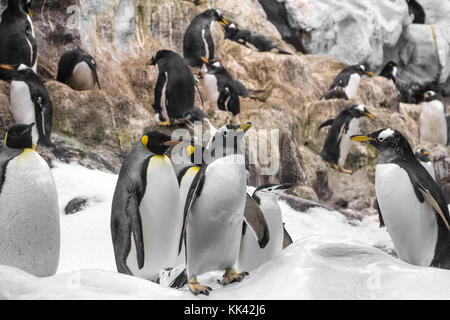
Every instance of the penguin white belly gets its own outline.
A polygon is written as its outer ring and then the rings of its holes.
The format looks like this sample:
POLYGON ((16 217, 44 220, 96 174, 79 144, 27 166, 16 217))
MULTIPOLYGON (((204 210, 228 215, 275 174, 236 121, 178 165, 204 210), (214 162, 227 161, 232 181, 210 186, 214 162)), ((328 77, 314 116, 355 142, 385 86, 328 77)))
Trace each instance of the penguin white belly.
POLYGON ((416 196, 408 175, 406 171, 399 166, 394 164, 378 164, 376 167, 376 173, 375 182, 376 194, 382 215, 389 234, 392 238, 395 249, 400 259, 415 265, 429 266, 433 260, 438 233, 437 222, 432 209, 427 202, 420 203, 416 196))
POLYGON ((39 277, 45 277, 54 275, 58 267, 60 250, 60 231, 58 198, 55 183, 50 169, 45 161, 34 151, 26 148, 23 153, 8 162, 5 179, 0 196, 0 265, 10 265, 39 277))
POLYGON ((361 78, 361 77, 359 74, 355 73, 351 75, 348 83, 344 90, 349 100, 357 96, 359 86, 361 78))
POLYGON ((213 75, 209 74, 205 74, 204 79, 204 83, 208 100, 215 102, 217 102, 218 99, 220 94, 218 90, 218 86, 216 77, 213 75))
POLYGON ((192 206, 187 225, 186 241, 187 245, 187 272, 189 277, 213 270, 223 270, 227 267, 233 267, 237 261, 241 237, 246 194, 246 183, 244 161, 243 155, 233 155, 216 160, 206 168, 206 179, 200 195, 192 206))
POLYGON ((96 84, 93 72, 89 66, 86 62, 82 61, 77 64, 74 68, 71 76, 68 81, 69 86, 79 91, 92 90, 96 89, 96 84))
POLYGON ((420 162, 424 167, 430 174, 433 178, 435 180, 436 180, 435 175, 435 173, 433 165, 431 161, 427 162, 424 162, 420 161, 420 162))
POLYGON ((179 210, 179 191, 178 182, 172 165, 168 157, 156 155, 151 158, 147 170, 147 186, 139 208, 141 216, 145 256, 144 265, 142 269, 138 270, 134 239, 132 238, 132 244, 130 252, 127 258, 127 265, 133 274, 135 276, 151 280, 157 280, 161 269, 175 266, 175 262, 182 225, 182 217, 179 210))
POLYGON ((345 163, 348 154, 351 148, 353 142, 350 139, 350 137, 357 134, 359 130, 359 119, 357 118, 352 118, 352 119, 349 124, 349 128, 347 132, 343 134, 340 143, 339 147, 340 152, 339 154, 338 165, 343 167, 345 163))
POLYGON ((283 248, 283 225, 280 207, 278 205, 276 199, 272 200, 265 200, 261 199, 261 203, 260 207, 263 213, 269 228, 270 239, 265 248, 260 248, 255 234, 248 225, 245 235, 242 238, 239 255, 239 271, 251 271, 257 268, 271 259, 281 252, 283 248))
MULTIPOLYGON (((12 81, 10 89, 10 108, 13 115, 14 120, 16 124, 27 124, 36 123, 35 105, 33 103, 28 85, 23 81, 12 81)), ((33 144, 37 145, 39 138, 38 130, 36 124, 32 129, 32 138, 33 144)))
POLYGON ((420 142, 426 141, 439 144, 446 145, 448 137, 447 136, 447 126, 446 119, 443 106, 439 101, 433 101, 422 104, 422 108, 419 120, 420 132, 420 142))

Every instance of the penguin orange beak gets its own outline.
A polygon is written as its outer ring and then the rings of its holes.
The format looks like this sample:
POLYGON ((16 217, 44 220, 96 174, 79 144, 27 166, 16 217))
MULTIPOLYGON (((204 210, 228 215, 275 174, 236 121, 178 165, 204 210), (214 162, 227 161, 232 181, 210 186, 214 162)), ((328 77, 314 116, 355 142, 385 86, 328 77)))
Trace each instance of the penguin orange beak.
POLYGON ((220 22, 219 20, 218 22, 221 26, 225 27, 229 25, 229 22, 224 18, 222 18, 220 22))
POLYGON ((426 99, 430 98, 430 94, 429 93, 425 93, 424 96, 425 100, 426 99))
POLYGON ((364 115, 370 118, 371 119, 375 119, 375 116, 369 112, 364 112, 364 115))
POLYGON ((366 74, 371 77, 375 76, 375 74, 373 72, 369 71, 367 71, 366 74))
POLYGON ((249 122, 247 123, 242 125, 235 131, 239 131, 237 132, 241 131, 245 132, 249 130, 251 128, 252 124, 249 122))
POLYGON ((145 64, 147 65, 145 66, 150 66, 155 65, 155 62, 153 58, 145 64))
POLYGON ((360 135, 356 135, 349 138, 353 141, 362 142, 369 141, 373 141, 377 140, 373 138, 368 136, 360 135))
POLYGON ((180 143, 182 141, 167 141, 163 143, 165 146, 174 146, 180 143))
POLYGON ((32 17, 33 19, 33 13, 31 9, 32 8, 28 8, 28 13, 31 19, 32 17))
POLYGON ((201 59, 201 60, 207 64, 209 64, 209 60, 206 58, 202 56, 201 59))
POLYGON ((6 69, 9 70, 13 70, 14 68, 8 65, 4 64, 0 64, 0 68, 6 69))
POLYGON ((423 155, 428 155, 431 153, 429 151, 425 151, 424 150, 423 155))

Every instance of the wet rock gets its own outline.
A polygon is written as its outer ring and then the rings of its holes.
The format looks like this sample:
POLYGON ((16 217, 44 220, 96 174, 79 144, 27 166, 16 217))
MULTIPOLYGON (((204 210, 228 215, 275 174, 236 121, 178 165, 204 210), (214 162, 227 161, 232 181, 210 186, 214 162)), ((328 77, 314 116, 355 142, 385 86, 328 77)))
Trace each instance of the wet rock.
POLYGON ((89 198, 80 197, 76 197, 68 202, 64 210, 66 215, 73 214, 83 210, 86 206, 87 206, 89 198))

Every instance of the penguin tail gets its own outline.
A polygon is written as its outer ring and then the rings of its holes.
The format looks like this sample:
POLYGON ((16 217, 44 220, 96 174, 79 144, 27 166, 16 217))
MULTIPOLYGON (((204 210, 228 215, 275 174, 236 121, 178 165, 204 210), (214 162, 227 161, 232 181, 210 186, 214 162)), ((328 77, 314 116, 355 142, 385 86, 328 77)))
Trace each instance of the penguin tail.
POLYGON ((186 269, 184 269, 172 282, 169 286, 170 288, 174 288, 178 289, 186 285, 188 282, 186 269))

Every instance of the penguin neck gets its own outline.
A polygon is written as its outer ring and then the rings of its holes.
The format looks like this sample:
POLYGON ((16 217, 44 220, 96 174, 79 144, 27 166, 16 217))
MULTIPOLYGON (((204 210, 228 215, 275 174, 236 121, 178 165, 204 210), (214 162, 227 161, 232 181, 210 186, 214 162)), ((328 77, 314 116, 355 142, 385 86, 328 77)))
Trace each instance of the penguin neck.
POLYGON ((378 164, 385 164, 398 162, 409 161, 416 158, 415 157, 411 150, 394 150, 388 149, 390 150, 386 150, 379 153, 378 164))

